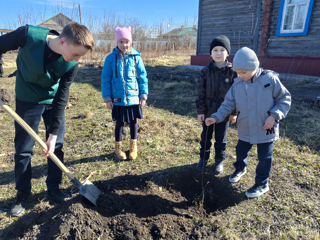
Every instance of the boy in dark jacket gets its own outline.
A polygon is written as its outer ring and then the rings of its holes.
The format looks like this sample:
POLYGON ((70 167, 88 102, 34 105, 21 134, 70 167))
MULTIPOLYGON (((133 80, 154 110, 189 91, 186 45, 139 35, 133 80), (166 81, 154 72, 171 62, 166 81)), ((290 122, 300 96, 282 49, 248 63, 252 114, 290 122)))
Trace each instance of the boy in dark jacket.
MULTIPOLYGON (((47 150, 43 150, 47 157, 54 152, 57 157, 63 162, 63 144, 65 129, 65 125, 64 110, 68 100, 70 86, 76 75, 78 70, 78 60, 94 47, 94 43, 93 38, 89 30, 83 25, 73 22, 64 27, 61 34, 54 30, 28 25, 21 27, 14 31, 0 37, 0 55, 10 50, 15 50, 19 48, 19 52, 17 56, 17 71, 15 91, 16 93, 16 113, 36 132, 42 116, 45 125, 47 142, 47 150)), ((31 157, 33 153, 34 140, 28 134, 20 125, 15 122, 15 179, 17 194, 17 199, 11 210, 10 214, 14 216, 20 216, 25 210, 28 199, 31 195, 31 157)), ((69 196, 58 189, 62 179, 62 172, 49 157, 48 159, 48 175, 46 181, 48 192, 48 198, 56 202, 62 202, 69 196)))
POLYGON ((237 76, 236 72, 232 70, 232 64, 227 61, 227 57, 229 54, 231 49, 229 40, 226 36, 222 35, 213 39, 210 46, 210 54, 213 60, 205 67, 201 71, 201 75, 196 90, 196 107, 199 122, 202 123, 203 130, 201 136, 200 147, 200 161, 199 161, 196 169, 200 171, 204 170, 210 156, 210 149, 212 144, 211 140, 213 135, 213 130, 215 130, 215 141, 214 145, 215 151, 215 159, 214 174, 217 175, 223 172, 223 161, 226 157, 226 149, 227 139, 226 135, 230 120, 232 125, 236 120, 236 115, 232 114, 224 119, 223 121, 218 124, 207 127, 204 121, 208 117, 218 109, 223 101, 226 94, 237 76))

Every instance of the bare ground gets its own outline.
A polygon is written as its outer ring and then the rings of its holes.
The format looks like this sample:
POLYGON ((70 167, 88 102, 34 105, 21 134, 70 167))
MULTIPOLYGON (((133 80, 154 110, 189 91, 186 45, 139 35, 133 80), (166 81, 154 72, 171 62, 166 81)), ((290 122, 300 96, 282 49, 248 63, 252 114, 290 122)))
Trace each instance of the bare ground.
POLYGON ((141 175, 128 175, 116 177, 108 181, 101 181, 93 183, 103 192, 98 201, 98 207, 95 207, 82 196, 76 195, 71 199, 61 206, 56 205, 51 210, 46 210, 46 202, 36 203, 35 208, 39 211, 22 216, 11 230, 6 232, 3 237, 10 239, 100 239, 196 239, 213 237, 219 225, 204 219, 206 211, 215 212, 239 203, 243 200, 243 196, 236 193, 229 183, 227 178, 215 179, 206 175, 205 180, 210 182, 206 187, 212 191, 207 194, 205 200, 207 208, 203 209, 198 207, 199 196, 201 174, 195 172, 193 167, 183 167, 183 169, 169 171, 159 171, 141 175), (162 182, 167 178, 169 182, 162 182))

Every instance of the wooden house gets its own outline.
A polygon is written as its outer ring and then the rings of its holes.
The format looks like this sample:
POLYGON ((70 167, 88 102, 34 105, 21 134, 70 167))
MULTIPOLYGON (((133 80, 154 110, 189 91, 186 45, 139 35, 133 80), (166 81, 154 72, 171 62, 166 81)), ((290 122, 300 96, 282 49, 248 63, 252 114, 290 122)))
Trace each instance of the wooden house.
POLYGON ((173 39, 171 38, 179 39, 183 39, 183 37, 192 37, 196 38, 197 36, 197 26, 195 25, 192 27, 187 27, 184 25, 182 25, 181 28, 177 28, 170 31, 164 34, 161 34, 162 39, 166 40, 167 39, 173 39))
POLYGON ((3 33, 8 33, 14 31, 10 29, 0 29, 0 34, 2 37, 3 33))
POLYGON ((232 62, 233 57, 236 51, 245 46, 249 47, 255 51, 263 68, 270 69, 280 73, 297 74, 313 76, 320 76, 320 0, 199 0, 198 34, 197 37, 197 50, 196 55, 191 56, 191 65, 196 65, 205 66, 211 59, 209 52, 209 47, 212 40, 215 36, 225 35, 230 39, 231 45, 231 52, 228 59, 232 62))
MULTIPOLYGON (((38 26, 55 30, 61 33, 64 26, 66 26, 68 23, 73 22, 70 18, 66 17, 64 14, 60 13, 56 15, 38 25, 38 26)), ((13 31, 15 30, 7 29, 0 29, 0 35, 3 35, 3 33, 8 33, 13 31)))
POLYGON ((63 14, 61 13, 60 13, 56 15, 38 25, 38 26, 46 28, 55 30, 61 33, 64 26, 65 26, 69 23, 73 22, 72 20, 63 14))

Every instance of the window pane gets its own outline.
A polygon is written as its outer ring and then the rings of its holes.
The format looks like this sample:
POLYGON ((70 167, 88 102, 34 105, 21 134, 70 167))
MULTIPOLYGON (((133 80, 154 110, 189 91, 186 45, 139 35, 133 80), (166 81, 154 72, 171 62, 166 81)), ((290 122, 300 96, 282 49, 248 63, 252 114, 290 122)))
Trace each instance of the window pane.
POLYGON ((285 15, 284 22, 283 30, 291 30, 292 28, 293 19, 294 11, 295 6, 290 6, 286 8, 288 9, 287 10, 285 15))
POLYGON ((299 5, 297 6, 297 10, 295 19, 294 24, 294 29, 302 29, 304 24, 307 10, 307 5, 305 4, 303 5, 299 5))
POLYGON ((306 2, 310 1, 308 0, 288 0, 287 4, 294 4, 306 2))

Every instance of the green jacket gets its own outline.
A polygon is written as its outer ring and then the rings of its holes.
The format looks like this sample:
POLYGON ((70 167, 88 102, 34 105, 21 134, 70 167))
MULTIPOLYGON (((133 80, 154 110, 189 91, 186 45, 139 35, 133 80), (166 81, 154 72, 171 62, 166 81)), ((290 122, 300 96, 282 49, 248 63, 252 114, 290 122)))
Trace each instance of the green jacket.
POLYGON ((16 61, 18 70, 17 71, 15 92, 16 90, 16 96, 19 100, 29 102, 36 102, 40 104, 51 104, 59 86, 60 78, 73 67, 77 64, 75 61, 66 62, 62 56, 55 61, 47 65, 44 71, 44 51, 46 43, 46 39, 49 32, 59 33, 52 30, 44 28, 29 25, 27 40, 24 47, 20 48, 16 61))

